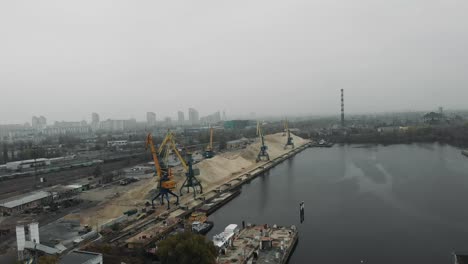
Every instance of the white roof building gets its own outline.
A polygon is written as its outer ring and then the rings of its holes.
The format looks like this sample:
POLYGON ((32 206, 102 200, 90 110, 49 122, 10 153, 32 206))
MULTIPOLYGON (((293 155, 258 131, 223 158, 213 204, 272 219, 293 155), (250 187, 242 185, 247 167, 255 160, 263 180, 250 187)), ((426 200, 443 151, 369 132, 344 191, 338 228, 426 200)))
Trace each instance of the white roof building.
POLYGON ((18 211, 29 208, 37 206, 39 202, 47 198, 52 197, 53 193, 49 192, 41 191, 33 192, 23 195, 17 196, 7 199, 0 201, 0 211, 4 211, 9 212, 18 211))

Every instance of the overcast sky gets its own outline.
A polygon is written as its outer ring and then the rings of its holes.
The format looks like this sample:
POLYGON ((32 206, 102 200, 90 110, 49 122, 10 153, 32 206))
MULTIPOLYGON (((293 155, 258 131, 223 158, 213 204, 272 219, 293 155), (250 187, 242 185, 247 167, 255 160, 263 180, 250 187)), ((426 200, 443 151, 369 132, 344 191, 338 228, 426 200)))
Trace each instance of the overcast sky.
POLYGON ((253 113, 258 115, 271 114, 280 116, 302 114, 339 114, 339 89, 345 88, 346 110, 350 113, 437 109, 438 105, 447 108, 468 108, 468 0, 440 0, 237 0, 135 1, 131 0, 29 1, 0 1, 0 123, 22 123, 31 120, 31 115, 44 115, 50 120, 89 120, 92 112, 98 112, 102 118, 134 118, 144 121, 147 110, 156 112, 159 120, 166 116, 176 116, 176 111, 194 107, 203 115, 225 109, 228 116, 253 113))

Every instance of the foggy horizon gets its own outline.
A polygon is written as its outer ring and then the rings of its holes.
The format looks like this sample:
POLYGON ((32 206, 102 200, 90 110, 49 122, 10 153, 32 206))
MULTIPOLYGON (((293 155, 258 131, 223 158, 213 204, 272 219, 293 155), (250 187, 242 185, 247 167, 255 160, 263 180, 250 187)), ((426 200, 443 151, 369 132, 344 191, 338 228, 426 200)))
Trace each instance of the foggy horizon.
POLYGON ((36 2, 4 2, 0 4, 0 30, 2 37, 0 44, 0 83, 3 101, 0 105, 0 124, 31 122, 31 116, 45 115, 48 122, 90 120, 92 111, 100 114, 100 118, 145 120, 146 112, 155 112, 159 121, 168 116, 175 118, 178 110, 184 111, 186 120, 188 107, 196 108, 202 116, 225 110, 228 116, 248 116, 252 111, 258 116, 338 115, 340 110, 340 89, 345 89, 345 114, 436 110, 440 105, 446 109, 465 109, 468 92, 468 55, 464 49, 468 44, 468 18, 465 14, 468 1, 370 1, 261 1, 253 2, 186 1, 174 2, 81 1, 77 2, 44 1, 36 2))

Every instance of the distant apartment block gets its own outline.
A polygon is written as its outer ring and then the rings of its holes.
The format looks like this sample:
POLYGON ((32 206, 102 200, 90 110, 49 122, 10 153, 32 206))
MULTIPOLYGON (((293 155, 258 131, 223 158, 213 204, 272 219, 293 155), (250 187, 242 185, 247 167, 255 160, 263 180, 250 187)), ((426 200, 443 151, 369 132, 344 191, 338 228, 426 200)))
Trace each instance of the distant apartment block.
POLYGON ((221 115, 220 111, 218 111, 210 115, 200 118, 200 123, 204 124, 205 125, 217 123, 221 121, 221 115))
POLYGON ((169 117, 165 117, 164 122, 165 125, 167 126, 171 126, 172 124, 172 119, 169 117))
POLYGON ((100 127, 102 130, 109 131, 123 131, 135 129, 137 125, 136 119, 120 120, 114 120, 108 119, 106 120, 101 122, 100 127))
POLYGON ((178 122, 179 124, 183 124, 185 121, 185 119, 184 112, 180 111, 178 111, 178 116, 177 114, 178 118, 178 122))
POLYGON ((92 113, 92 117, 91 124, 92 129, 95 130, 99 129, 100 123, 100 119, 99 114, 95 113, 92 113))
POLYGON ((189 117, 189 121, 191 125, 194 125, 199 123, 199 115, 198 111, 192 108, 189 108, 188 113, 189 117))
POLYGON ((69 134, 87 134, 91 132, 91 128, 87 123, 86 121, 79 121, 75 122, 61 121, 60 122, 56 121, 53 126, 49 126, 41 132, 44 134, 50 136, 69 134))
POLYGON ((147 112, 146 116, 147 124, 150 127, 152 127, 156 125, 156 114, 153 112, 147 112))
POLYGON ((27 124, 8 124, 0 125, 0 140, 4 139, 5 138, 11 138, 18 137, 31 136, 35 133, 32 132, 34 132, 28 122, 27 124))
POLYGON ((47 125, 47 120, 44 116, 36 117, 38 116, 33 116, 32 119, 32 128, 37 130, 44 129, 47 125))

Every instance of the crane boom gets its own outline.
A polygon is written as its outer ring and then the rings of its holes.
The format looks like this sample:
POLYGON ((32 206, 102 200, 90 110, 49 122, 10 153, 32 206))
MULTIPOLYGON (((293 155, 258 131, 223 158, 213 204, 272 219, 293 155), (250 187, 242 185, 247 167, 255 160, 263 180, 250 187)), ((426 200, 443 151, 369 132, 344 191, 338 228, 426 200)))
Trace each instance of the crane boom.
POLYGON ((170 140, 173 135, 172 136, 172 132, 168 131, 168 132, 165 137, 158 150, 158 152, 159 156, 162 152, 164 147, 170 140))
POLYGON ((154 163, 158 177, 162 177, 162 172, 159 161, 158 157, 151 133, 148 133, 146 140, 146 145, 145 147, 147 150, 149 145, 151 151, 154 163))
POLYGON ((174 139, 174 137, 171 137, 170 141, 170 145, 173 150, 176 154, 185 170, 187 171, 188 170, 188 166, 187 163, 180 153, 177 149, 174 139))

